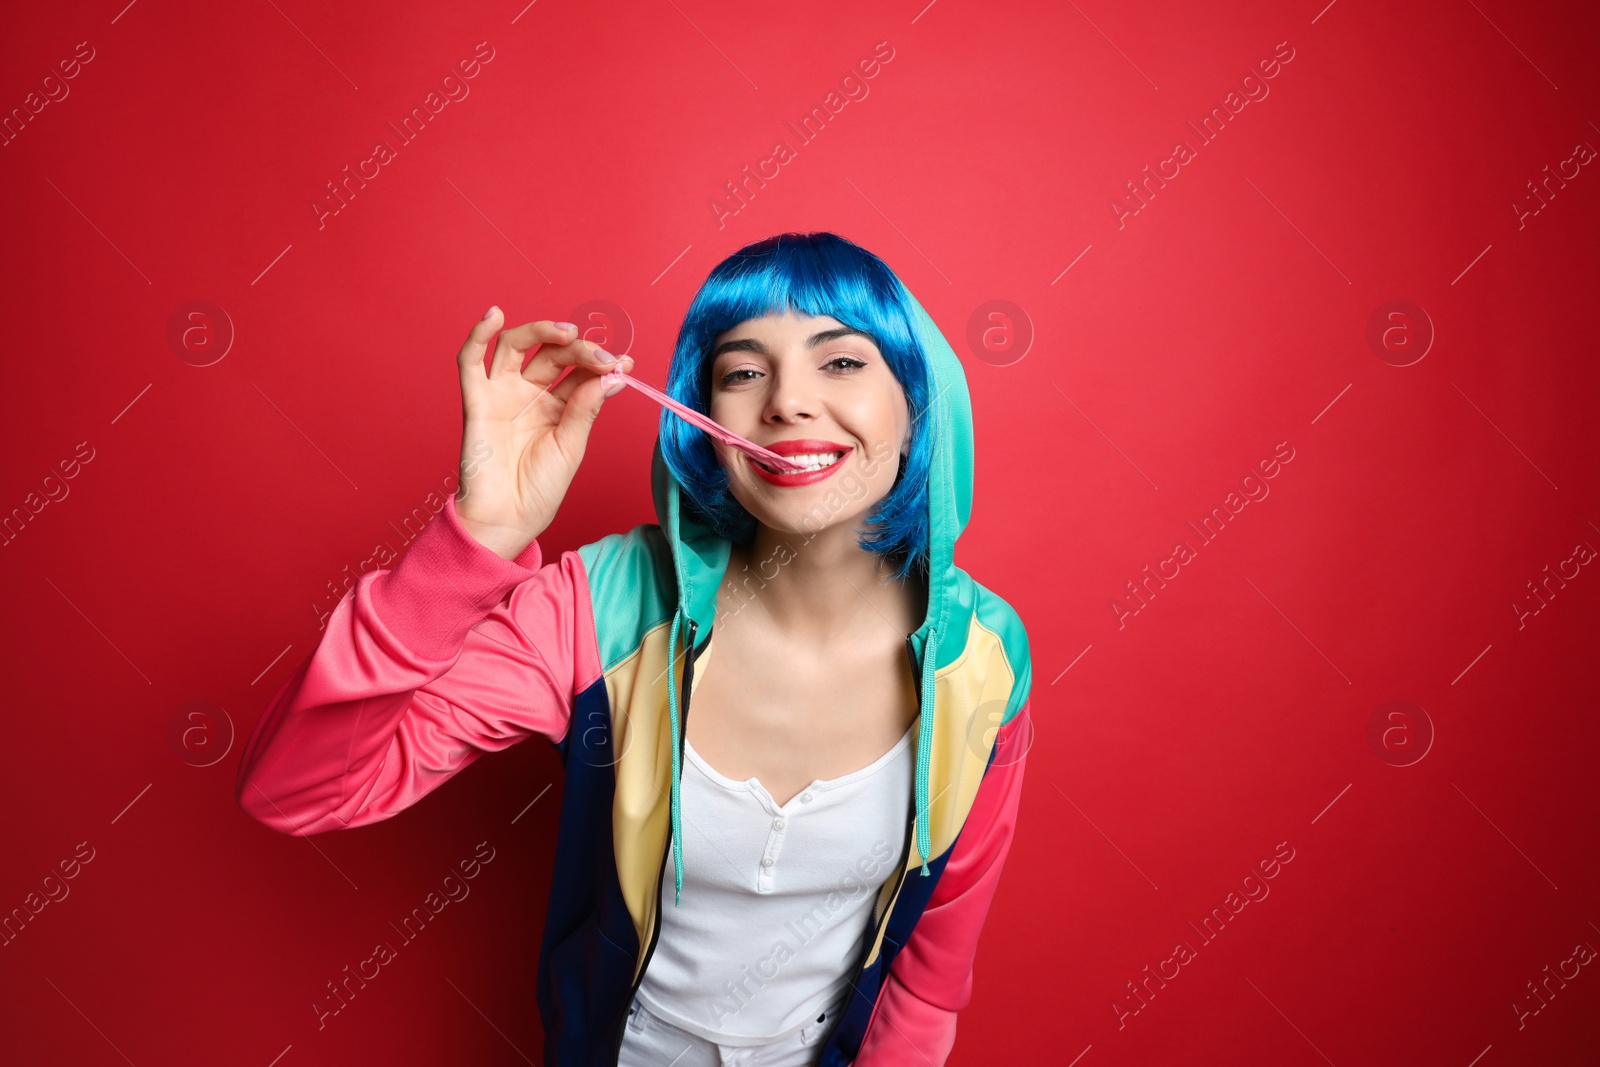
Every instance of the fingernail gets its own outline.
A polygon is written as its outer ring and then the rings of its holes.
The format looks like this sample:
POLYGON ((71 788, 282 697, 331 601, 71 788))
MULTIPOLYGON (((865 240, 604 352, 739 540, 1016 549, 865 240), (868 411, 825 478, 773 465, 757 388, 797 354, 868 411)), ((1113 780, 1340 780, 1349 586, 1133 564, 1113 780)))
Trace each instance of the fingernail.
POLYGON ((604 396, 607 398, 614 396, 625 388, 625 383, 619 380, 605 390, 604 396))
POLYGON ((589 353, 587 358, 593 363, 597 365, 608 365, 616 361, 617 358, 603 348, 597 347, 589 353))
POLYGON ((569 322, 556 322, 554 324, 555 328, 564 332, 567 331, 576 329, 576 325, 569 322))
POLYGON ((483 315, 484 320, 491 318, 498 309, 497 306, 491 306, 483 315))

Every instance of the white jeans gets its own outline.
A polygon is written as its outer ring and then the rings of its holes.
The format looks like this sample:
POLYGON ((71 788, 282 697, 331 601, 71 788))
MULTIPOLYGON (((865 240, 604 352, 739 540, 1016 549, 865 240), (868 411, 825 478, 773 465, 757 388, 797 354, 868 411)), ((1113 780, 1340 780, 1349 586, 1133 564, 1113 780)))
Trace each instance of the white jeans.
POLYGON ((637 997, 630 1007, 618 1067, 814 1067, 822 1041, 847 1003, 851 990, 847 989, 839 1002, 790 1035, 766 1045, 737 1047, 719 1045, 678 1028, 652 1012, 637 997))

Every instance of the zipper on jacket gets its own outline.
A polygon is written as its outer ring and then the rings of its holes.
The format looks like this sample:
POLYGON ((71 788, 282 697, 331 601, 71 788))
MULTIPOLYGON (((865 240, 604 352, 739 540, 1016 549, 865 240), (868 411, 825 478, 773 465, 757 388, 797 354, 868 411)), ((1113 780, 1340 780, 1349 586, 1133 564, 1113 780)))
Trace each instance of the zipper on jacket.
MULTIPOLYGON (((865 941, 859 951, 852 976, 851 991, 851 1001, 856 991, 856 985, 872 945, 877 944, 897 901, 907 873, 906 861, 913 841, 915 822, 915 790, 913 790, 912 804, 913 812, 904 837, 900 857, 900 868, 894 891, 890 894, 883 914, 875 926, 870 939, 865 941)), ((823 1039, 817 1045, 820 1051, 828 1046, 850 1002, 847 1000, 846 1008, 837 1012, 823 1039)), ((905 641, 914 681, 918 676, 918 667, 911 635, 907 635, 905 641)), ((915 687, 919 720, 922 712, 921 687, 919 683, 915 687)), ((879 995, 874 1000, 874 1006, 881 997, 883 983, 880 983, 879 995)), ((918 726, 919 733, 923 724, 919 721, 918 726)))
MULTIPOLYGON (((628 1007, 632 1005, 658 941, 661 925, 662 892, 661 883, 672 848, 669 814, 669 830, 660 868, 655 879, 656 904, 652 929, 644 960, 632 985, 623 1012, 622 1019, 615 1030, 613 1063, 620 1064, 620 1054, 629 1017, 628 1007)), ((700 651, 696 647, 697 624, 692 618, 688 620, 689 634, 685 658, 680 706, 680 733, 676 757, 681 763, 687 728, 687 717, 691 692, 694 661, 700 651)))

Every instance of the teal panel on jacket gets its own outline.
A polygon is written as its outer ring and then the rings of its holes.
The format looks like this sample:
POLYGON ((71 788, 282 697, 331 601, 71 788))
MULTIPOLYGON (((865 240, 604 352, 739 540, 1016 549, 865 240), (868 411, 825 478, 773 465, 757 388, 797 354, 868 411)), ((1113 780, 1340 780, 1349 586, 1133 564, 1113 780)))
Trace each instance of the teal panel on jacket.
POLYGON ((618 662, 635 653, 645 632, 670 620, 676 604, 668 598, 676 593, 672 560, 667 543, 656 524, 641 524, 623 533, 613 533, 577 550, 587 571, 603 672, 609 672, 618 662))

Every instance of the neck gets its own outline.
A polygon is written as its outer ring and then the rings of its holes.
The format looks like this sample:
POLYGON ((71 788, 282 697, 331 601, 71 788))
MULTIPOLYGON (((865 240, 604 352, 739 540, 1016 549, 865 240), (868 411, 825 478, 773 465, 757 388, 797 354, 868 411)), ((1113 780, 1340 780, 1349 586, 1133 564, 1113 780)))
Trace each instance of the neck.
POLYGON ((884 557, 860 547, 851 523, 841 522, 815 535, 792 534, 760 525, 748 545, 733 545, 726 579, 737 587, 739 600, 752 601, 779 638, 814 646, 880 637, 892 630, 902 638, 919 627, 926 612, 926 584, 914 577, 902 583, 894 576, 894 566, 884 557))

